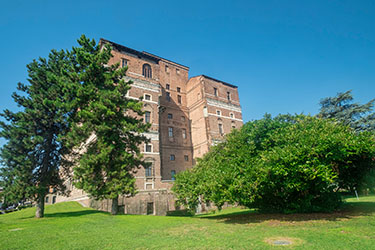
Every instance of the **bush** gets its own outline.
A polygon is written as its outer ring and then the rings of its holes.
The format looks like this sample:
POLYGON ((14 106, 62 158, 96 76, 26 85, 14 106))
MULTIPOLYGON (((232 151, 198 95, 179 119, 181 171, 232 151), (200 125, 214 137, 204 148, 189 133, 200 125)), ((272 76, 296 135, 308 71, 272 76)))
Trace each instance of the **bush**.
POLYGON ((296 116, 283 115, 273 119, 268 116, 261 120, 247 123, 239 130, 235 130, 227 136, 226 141, 212 148, 198 163, 194 168, 178 175, 173 189, 177 196, 179 202, 191 209, 195 208, 199 201, 213 201, 218 208, 226 202, 268 211, 275 211, 287 213, 298 212, 310 212, 331 211, 339 207, 341 203, 340 189, 358 190, 364 187, 368 188, 373 180, 369 174, 374 169, 375 143, 374 136, 369 133, 357 133, 348 127, 341 125, 329 120, 300 115, 296 116))

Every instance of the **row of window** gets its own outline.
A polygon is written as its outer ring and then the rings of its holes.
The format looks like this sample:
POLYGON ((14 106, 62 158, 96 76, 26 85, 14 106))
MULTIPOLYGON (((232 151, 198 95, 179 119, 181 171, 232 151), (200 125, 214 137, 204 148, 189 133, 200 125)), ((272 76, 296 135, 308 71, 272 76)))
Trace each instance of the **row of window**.
MULTIPOLYGON (((213 89, 214 89, 214 96, 218 96, 218 90, 215 86, 213 89)), ((229 91, 227 91, 227 100, 230 101, 231 99, 231 95, 229 91)))
MULTIPOLYGON (((166 99, 169 103, 171 101, 171 97, 170 92, 166 92, 166 99)), ((177 100, 180 105, 182 103, 182 99, 181 95, 177 95, 177 100)))
MULTIPOLYGON (((142 75, 147 78, 152 78, 152 70, 150 65, 146 63, 142 65, 142 75)), ((121 58, 121 67, 125 67, 128 66, 128 60, 123 58, 122 60, 121 58)), ((170 73, 169 66, 166 65, 165 68, 165 72, 169 74, 170 73)), ((176 74, 180 74, 180 69, 176 68, 176 74)))
MULTIPOLYGON (((222 115, 221 110, 216 110, 216 114, 219 116, 221 116, 222 115)), ((235 118, 234 113, 230 113, 230 118, 235 118)))
MULTIPOLYGON (((166 84, 166 90, 170 90, 170 84, 166 84)), ((180 93, 181 92, 181 88, 179 87, 177 87, 177 92, 180 93)))
MULTIPOLYGON (((175 161, 176 158, 174 154, 171 154, 170 157, 170 161, 175 161)), ((189 161, 189 159, 188 155, 184 155, 184 159, 185 161, 189 161)))
MULTIPOLYGON (((168 136, 169 138, 173 138, 174 134, 174 130, 173 127, 168 127, 168 136)), ((185 139, 187 138, 187 133, 186 129, 183 128, 182 131, 182 138, 185 139)))
MULTIPOLYGON (((167 115, 168 119, 173 119, 173 114, 172 113, 168 113, 168 117, 167 115)), ((181 116, 181 121, 185 122, 183 121, 185 121, 185 116, 181 116)))
MULTIPOLYGON (((165 65, 165 72, 169 74, 170 73, 170 69, 168 65, 165 65)), ((176 74, 180 74, 180 69, 176 68, 176 74)))
MULTIPOLYGON (((151 121, 151 112, 149 111, 145 111, 145 117, 144 119, 146 123, 150 123, 151 121)), ((173 119, 173 115, 172 113, 168 113, 167 117, 168 117, 169 120, 173 119)), ((181 121, 183 121, 184 122, 186 118, 184 117, 186 116, 181 116, 181 121)), ((173 134, 173 131, 172 132, 173 134)))

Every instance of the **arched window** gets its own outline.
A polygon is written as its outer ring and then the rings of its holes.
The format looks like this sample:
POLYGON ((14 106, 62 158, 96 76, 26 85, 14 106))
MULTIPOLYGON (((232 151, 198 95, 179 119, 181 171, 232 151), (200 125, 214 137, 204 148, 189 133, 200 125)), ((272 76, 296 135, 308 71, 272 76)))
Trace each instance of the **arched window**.
POLYGON ((145 64, 143 65, 143 69, 142 73, 144 77, 148 78, 152 78, 152 70, 150 65, 149 64, 145 64))

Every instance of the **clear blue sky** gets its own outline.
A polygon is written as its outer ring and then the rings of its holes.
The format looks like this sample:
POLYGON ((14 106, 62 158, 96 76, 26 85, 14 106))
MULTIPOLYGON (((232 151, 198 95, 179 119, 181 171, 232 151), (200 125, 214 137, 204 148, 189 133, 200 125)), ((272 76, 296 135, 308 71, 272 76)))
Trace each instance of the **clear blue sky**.
POLYGON ((180 63, 190 67, 190 76, 205 74, 238 86, 243 113, 244 121, 261 118, 266 112, 276 115, 280 113, 294 113, 317 114, 319 107, 318 103, 321 98, 336 95, 336 93, 352 89, 356 101, 363 103, 375 97, 375 0, 334 1, 324 0, 299 1, 194 1, 59 1, 14 1, 2 1, 0 12, 0 40, 1 68, 0 109, 16 107, 10 96, 15 89, 18 81, 25 82, 27 74, 25 65, 35 58, 47 56, 51 49, 67 49, 77 45, 76 40, 82 33, 98 41, 101 37, 138 50, 143 50, 180 63))

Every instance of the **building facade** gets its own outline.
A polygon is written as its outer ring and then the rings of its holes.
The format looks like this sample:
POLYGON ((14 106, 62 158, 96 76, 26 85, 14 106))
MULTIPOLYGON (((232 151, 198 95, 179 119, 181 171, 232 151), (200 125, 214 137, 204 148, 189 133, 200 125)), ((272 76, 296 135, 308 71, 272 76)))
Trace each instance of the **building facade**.
MULTIPOLYGON (((151 130, 145 135, 150 139, 150 143, 141 145, 141 149, 146 161, 151 163, 151 167, 139 169, 135 175, 138 194, 133 197, 123 197, 119 199, 120 210, 128 214, 146 214, 165 215, 167 211, 175 210, 175 199, 170 190, 173 184, 175 174, 190 168, 195 164, 195 159, 202 156, 209 150, 210 146, 222 141, 225 134, 229 133, 232 129, 241 127, 243 123, 237 87, 231 84, 203 75, 189 78, 189 68, 185 66, 149 53, 138 51, 101 38, 100 45, 108 43, 112 46, 112 57, 108 64, 120 63, 120 67, 128 67, 125 80, 131 80, 133 83, 127 97, 137 99, 141 97, 144 104, 144 122, 151 122, 151 130)), ((110 201, 91 201, 83 191, 75 189, 70 185, 71 193, 69 197, 57 196, 57 202, 72 200, 80 201, 82 204, 104 210, 110 210, 110 201)))

